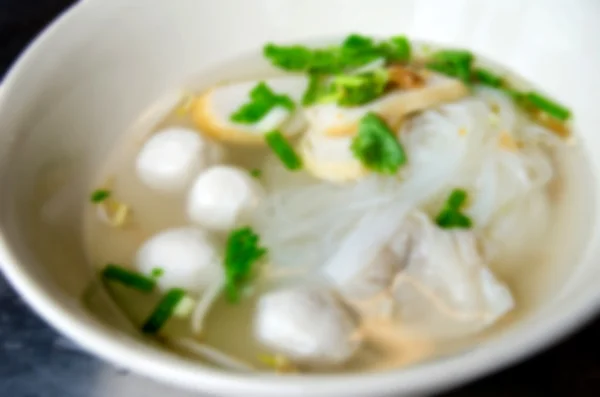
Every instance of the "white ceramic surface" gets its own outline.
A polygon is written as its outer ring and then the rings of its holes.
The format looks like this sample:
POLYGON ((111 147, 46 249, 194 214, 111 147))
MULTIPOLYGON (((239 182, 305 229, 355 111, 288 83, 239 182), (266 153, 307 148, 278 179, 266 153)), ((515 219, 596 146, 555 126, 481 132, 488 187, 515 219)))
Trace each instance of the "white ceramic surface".
POLYGON ((189 78, 231 57, 261 48, 262 43, 342 35, 351 31, 383 36, 401 32, 413 37, 468 48, 506 65, 568 104, 576 114, 576 126, 591 159, 596 184, 600 167, 600 114, 595 105, 600 102, 600 23, 600 3, 596 0, 453 0, 253 0, 85 0, 59 19, 37 39, 6 77, 4 91, 0 96, 0 258, 5 274, 36 311, 54 326, 97 355, 158 380, 204 392, 240 396, 346 396, 411 395, 436 391, 471 379, 507 365, 551 343, 588 319, 599 305, 600 255, 599 213, 588 214, 594 226, 588 247, 567 286, 544 308, 496 339, 461 354, 404 370, 364 375, 311 377, 243 376, 216 371, 153 346, 120 325, 116 318, 90 314, 77 300, 92 276, 84 264, 80 244, 80 216, 91 178, 118 137, 151 103, 189 78), (55 204, 67 206, 66 216, 52 218, 55 208, 42 208, 38 197, 46 194, 39 178, 65 182, 64 196, 55 204), (49 225, 40 221, 42 215, 54 220, 49 225))

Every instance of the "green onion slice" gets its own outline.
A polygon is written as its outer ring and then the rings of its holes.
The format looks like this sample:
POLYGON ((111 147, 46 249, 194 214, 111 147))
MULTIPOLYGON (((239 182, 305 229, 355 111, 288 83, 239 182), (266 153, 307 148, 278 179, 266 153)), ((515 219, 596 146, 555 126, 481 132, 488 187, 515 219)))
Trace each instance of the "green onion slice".
POLYGON ((302 160, 285 137, 279 131, 275 130, 266 134, 265 138, 268 145, 288 169, 294 171, 302 168, 302 160))
POLYGON ((185 290, 178 288, 172 288, 163 297, 142 327, 142 332, 146 334, 156 334, 174 314, 179 304, 186 296, 185 290))
POLYGON ((109 264, 102 270, 101 274, 103 279, 119 283, 128 287, 145 292, 151 292, 155 286, 155 280, 139 273, 130 270, 115 264, 109 264))

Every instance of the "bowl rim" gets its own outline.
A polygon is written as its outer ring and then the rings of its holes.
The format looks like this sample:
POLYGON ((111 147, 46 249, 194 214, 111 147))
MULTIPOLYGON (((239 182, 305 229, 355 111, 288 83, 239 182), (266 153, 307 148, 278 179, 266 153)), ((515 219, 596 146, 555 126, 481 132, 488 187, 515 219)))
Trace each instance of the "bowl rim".
MULTIPOLYGON (((569 311, 564 311, 546 317, 524 329, 513 329, 485 343, 486 349, 475 349, 407 368, 374 373, 327 375, 304 375, 285 377, 269 374, 250 375, 228 373, 208 368, 178 356, 152 348, 141 341, 111 337, 108 327, 94 324, 72 314, 66 303, 54 298, 48 288, 37 282, 35 276, 22 266, 11 248, 7 244, 0 224, 0 266, 7 279, 31 308, 50 325, 73 340, 90 353, 112 364, 126 368, 138 374, 170 385, 207 393, 273 396, 336 395, 354 396, 384 393, 404 393, 408 394, 439 391, 457 386, 503 368, 534 354, 584 325, 600 308, 600 290, 588 289, 574 300, 569 311)), ((53 41, 81 15, 84 6, 102 6, 101 2, 84 1, 72 5, 43 30, 37 36, 11 66, 0 88, 0 116, 5 102, 24 77, 23 66, 27 64, 47 45, 53 41)), ((580 259, 581 263, 591 260, 587 246, 587 253, 580 259)), ((591 234, 596 235, 596 226, 591 234)))

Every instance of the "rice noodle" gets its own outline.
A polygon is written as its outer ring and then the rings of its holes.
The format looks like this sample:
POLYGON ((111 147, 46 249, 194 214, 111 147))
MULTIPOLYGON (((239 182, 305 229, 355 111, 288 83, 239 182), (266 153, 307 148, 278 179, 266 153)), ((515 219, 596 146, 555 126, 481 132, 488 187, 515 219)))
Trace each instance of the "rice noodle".
POLYGON ((196 334, 200 334, 203 328, 204 319, 224 288, 224 282, 222 278, 221 279, 211 284, 203 293, 194 309, 191 320, 191 325, 192 331, 196 334))
MULTIPOLYGON (((405 122, 399 134, 408 156, 408 165, 395 177, 368 176, 357 182, 344 185, 335 185, 304 175, 286 172, 277 161, 267 162, 264 168, 264 181, 269 195, 254 215, 254 225, 269 248, 272 261, 279 266, 300 266, 312 269, 320 268, 336 285, 341 285, 360 272, 389 241, 409 211, 421 207, 434 217, 453 188, 460 187, 469 191, 468 215, 473 219, 475 227, 494 240, 509 238, 506 223, 500 219, 511 213, 520 213, 530 204, 528 198, 533 195, 545 195, 544 189, 553 176, 552 163, 547 150, 556 143, 552 133, 530 121, 505 93, 489 88, 476 88, 471 97, 424 112, 405 122), (503 139, 514 143, 513 147, 503 145, 503 139)), ((512 226, 529 221, 510 217, 512 226)))

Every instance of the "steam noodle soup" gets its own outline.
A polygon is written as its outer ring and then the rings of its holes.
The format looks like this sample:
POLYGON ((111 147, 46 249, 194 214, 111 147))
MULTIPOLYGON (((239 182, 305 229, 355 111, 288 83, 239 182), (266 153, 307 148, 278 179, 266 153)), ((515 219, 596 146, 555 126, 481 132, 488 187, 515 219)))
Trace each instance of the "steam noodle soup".
POLYGON ((571 111, 503 69, 464 50, 433 48, 400 36, 380 41, 352 34, 333 46, 265 45, 262 55, 254 53, 189 83, 183 93, 164 98, 125 134, 94 184, 85 217, 86 245, 89 259, 107 290, 136 328, 165 345, 222 368, 238 371, 316 372, 365 371, 398 367, 445 354, 486 338, 548 301, 565 281, 578 249, 574 243, 583 223, 568 208, 583 193, 585 163, 573 134, 571 111))

